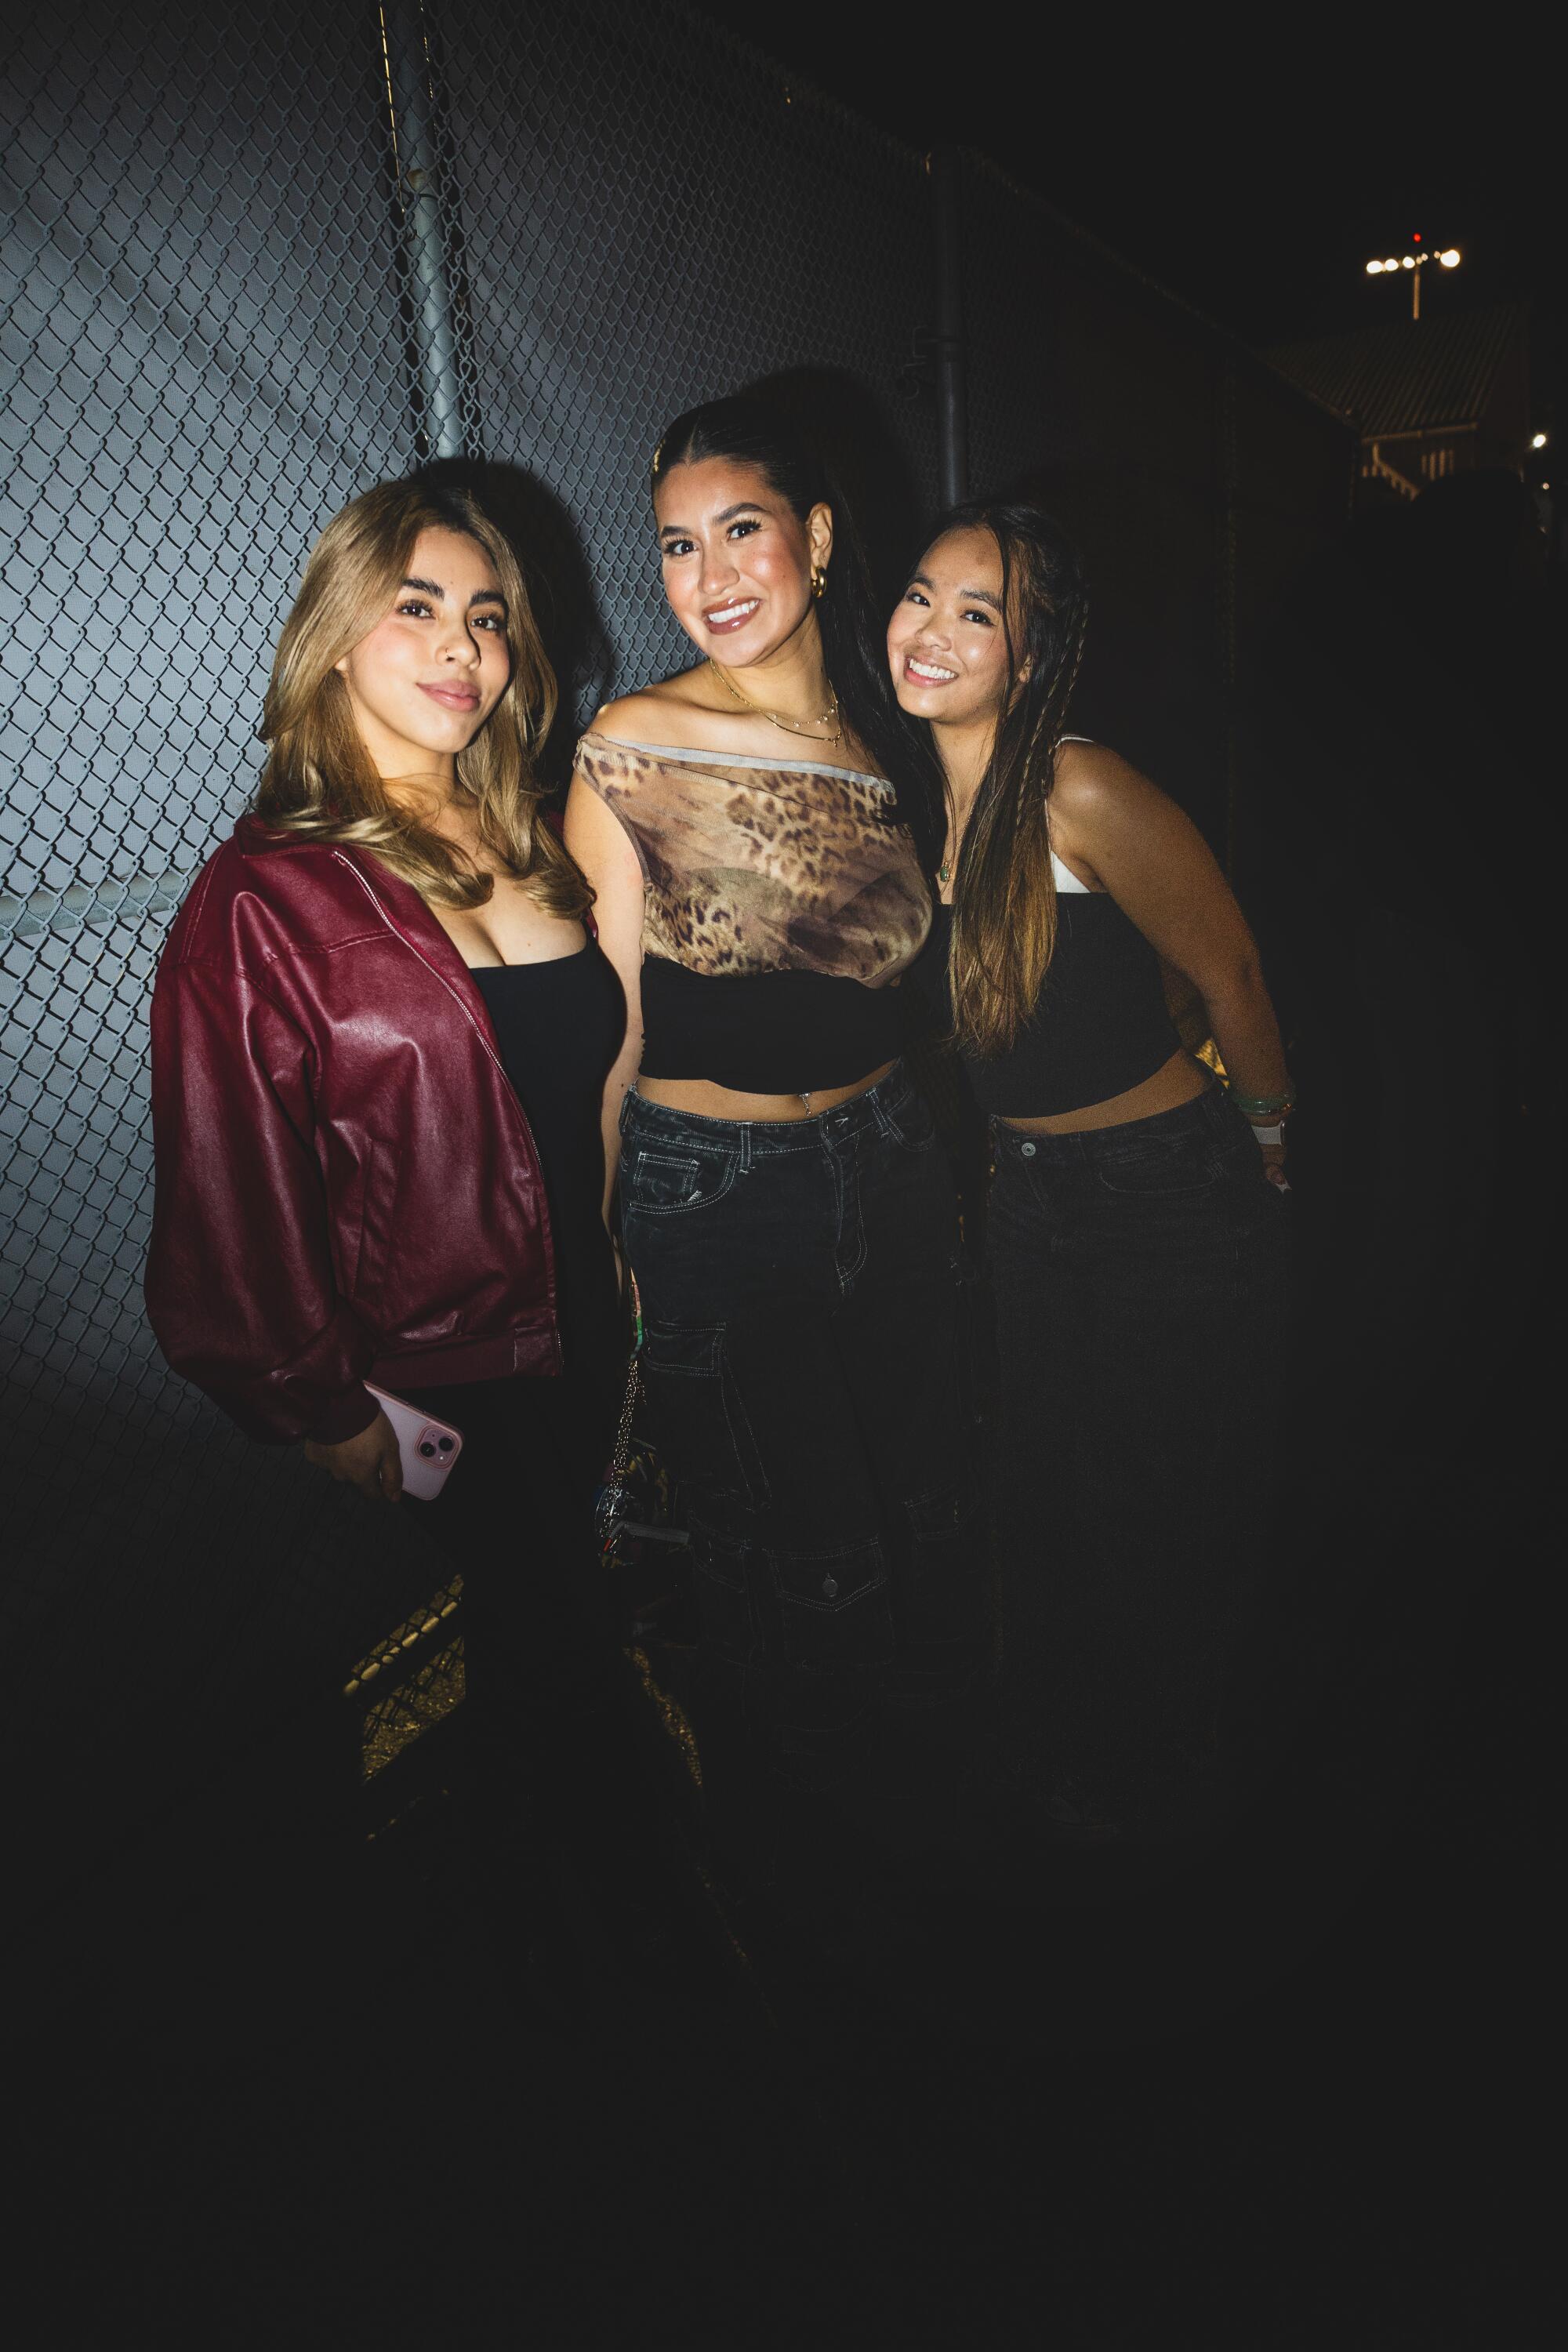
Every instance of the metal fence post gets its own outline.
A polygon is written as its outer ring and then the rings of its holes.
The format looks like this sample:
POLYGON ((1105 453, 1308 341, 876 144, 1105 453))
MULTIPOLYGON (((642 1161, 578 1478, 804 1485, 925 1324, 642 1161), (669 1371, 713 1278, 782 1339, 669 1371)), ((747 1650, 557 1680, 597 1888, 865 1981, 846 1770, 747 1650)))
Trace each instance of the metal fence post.
POLYGON ((938 257, 938 310, 936 345, 941 504, 945 508, 961 502, 968 494, 968 444, 962 297, 962 163, 956 150, 936 150, 930 160, 938 257))
POLYGON ((465 456, 455 313, 443 216, 430 66, 422 0, 390 0, 381 12, 397 184, 412 285, 416 368, 428 450, 433 459, 465 456))
POLYGON ((1237 732, 1237 533, 1238 480, 1237 360, 1234 349, 1226 349, 1221 361, 1219 463, 1216 471, 1217 558, 1216 608, 1221 697, 1223 708, 1225 781, 1225 866, 1228 878, 1236 882, 1238 848, 1239 785, 1237 732))

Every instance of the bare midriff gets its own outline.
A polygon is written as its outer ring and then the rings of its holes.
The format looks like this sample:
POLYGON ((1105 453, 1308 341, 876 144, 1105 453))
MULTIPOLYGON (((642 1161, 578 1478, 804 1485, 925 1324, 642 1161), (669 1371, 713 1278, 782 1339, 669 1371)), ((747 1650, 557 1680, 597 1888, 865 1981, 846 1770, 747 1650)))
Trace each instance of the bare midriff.
POLYGON ((758 1094, 727 1088, 707 1081, 639 1076, 636 1091, 648 1102, 704 1117, 734 1121, 775 1122, 802 1121, 816 1118, 859 1096, 886 1077, 895 1066, 891 1060, 852 1084, 793 1094, 758 1094))
POLYGON ((1214 1081, 1205 1067, 1180 1047, 1161 1068, 1137 1086, 1100 1102, 1067 1112, 1038 1118, 1005 1118, 1000 1123, 1018 1131, 1054 1134, 1087 1131, 1126 1123, 1176 1108, 1203 1093, 1214 1081))

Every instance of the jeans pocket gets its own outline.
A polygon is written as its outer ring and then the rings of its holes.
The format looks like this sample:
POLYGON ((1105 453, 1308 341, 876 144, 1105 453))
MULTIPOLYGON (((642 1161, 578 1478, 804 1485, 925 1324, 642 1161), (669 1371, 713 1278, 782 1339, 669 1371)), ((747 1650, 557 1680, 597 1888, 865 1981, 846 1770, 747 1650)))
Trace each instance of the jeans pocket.
POLYGON ((879 1540, 870 1537, 858 1541, 806 1550, 769 1549, 765 1555, 779 1613, 782 1656, 789 1665, 822 1670, 864 1667, 886 1662, 893 1651, 893 1629, 886 1559, 879 1540))
POLYGON ((733 1150, 708 1149, 676 1139, 657 1148, 629 1140, 623 1145, 619 1178, 624 1215, 660 1216, 689 1213, 715 1204, 728 1193, 735 1179, 739 1157, 733 1150))
POLYGON ((949 1272, 956 1297, 954 1340, 955 1426, 962 1433, 965 1450, 975 1444, 994 1408, 997 1381, 994 1356, 994 1316, 985 1275, 973 1271, 963 1255, 949 1260, 949 1272))
POLYGON ((880 1108, 891 1138, 903 1150, 919 1153, 929 1151, 936 1141, 936 1123, 931 1105, 921 1090, 911 1085, 880 1108))
POLYGON ((749 1545, 712 1527, 699 1514, 690 1514, 691 1560, 694 1592, 702 1643, 717 1654, 737 1664, 749 1664, 758 1653, 758 1631, 752 1601, 748 1570, 749 1545))
POLYGON ((1149 1198, 1171 1197, 1207 1191, 1222 1180, 1222 1168, 1205 1132, 1185 1129, 1163 1138, 1129 1139, 1105 1148, 1095 1161, 1096 1172, 1100 1188, 1114 1194, 1149 1198))
POLYGON ((769 1486, 751 1421, 731 1366, 723 1324, 688 1327, 650 1320, 646 1325, 642 1375, 657 1436, 677 1482, 718 1497, 740 1501, 754 1510, 767 1507, 769 1486))
POLYGON ((974 1481, 965 1480, 908 1499, 904 1507, 910 1531, 908 1582, 901 1597, 901 1647, 925 1654, 977 1650, 984 1640, 989 1612, 984 1516, 974 1481))

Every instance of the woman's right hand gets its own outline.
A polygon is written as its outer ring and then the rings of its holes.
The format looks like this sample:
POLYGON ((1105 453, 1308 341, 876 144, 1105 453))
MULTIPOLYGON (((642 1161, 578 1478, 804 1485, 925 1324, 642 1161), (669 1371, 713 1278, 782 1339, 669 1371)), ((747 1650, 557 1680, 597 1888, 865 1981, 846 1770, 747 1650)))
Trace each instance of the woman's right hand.
POLYGON ((396 1502, 404 1490, 398 1440, 384 1412, 378 1412, 374 1423, 354 1436, 337 1444, 306 1441, 304 1446, 306 1458, 335 1479, 354 1485, 369 1500, 396 1502))

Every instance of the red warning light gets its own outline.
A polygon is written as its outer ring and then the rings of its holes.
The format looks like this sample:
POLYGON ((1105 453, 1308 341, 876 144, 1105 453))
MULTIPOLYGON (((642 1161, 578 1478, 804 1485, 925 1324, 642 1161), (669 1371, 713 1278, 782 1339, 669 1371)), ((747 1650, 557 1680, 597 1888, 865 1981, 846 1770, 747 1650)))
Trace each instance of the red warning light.
POLYGON ((1412 241, 1417 245, 1422 241, 1420 233, 1412 233, 1412 241))

